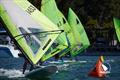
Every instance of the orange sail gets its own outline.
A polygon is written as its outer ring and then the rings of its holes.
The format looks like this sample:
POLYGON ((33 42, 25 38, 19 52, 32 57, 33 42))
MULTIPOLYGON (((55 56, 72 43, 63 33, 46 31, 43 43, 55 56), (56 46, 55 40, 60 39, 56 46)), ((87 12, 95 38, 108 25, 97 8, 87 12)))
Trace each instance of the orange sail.
POLYGON ((100 56, 96 64, 94 69, 89 73, 89 76, 101 78, 106 76, 106 74, 107 74, 105 69, 104 69, 102 65, 104 65, 103 62, 103 58, 104 57, 100 56))

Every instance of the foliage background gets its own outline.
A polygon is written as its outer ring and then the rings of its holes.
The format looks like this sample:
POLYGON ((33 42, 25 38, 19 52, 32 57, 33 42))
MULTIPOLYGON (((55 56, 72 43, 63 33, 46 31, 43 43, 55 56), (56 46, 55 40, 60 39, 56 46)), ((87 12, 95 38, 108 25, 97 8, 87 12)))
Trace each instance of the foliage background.
MULTIPOLYGON (((56 0, 57 5, 60 10, 66 17, 67 19, 67 15, 69 7, 71 7, 73 9, 80 19, 85 28, 86 31, 91 42, 92 43, 94 43, 98 38, 102 38, 105 40, 103 41, 108 41, 110 42, 115 39, 116 39, 116 34, 114 28, 113 21, 113 17, 115 17, 120 18, 120 0, 56 0)), ((30 2, 40 10, 41 2, 41 0, 29 0, 30 2)))

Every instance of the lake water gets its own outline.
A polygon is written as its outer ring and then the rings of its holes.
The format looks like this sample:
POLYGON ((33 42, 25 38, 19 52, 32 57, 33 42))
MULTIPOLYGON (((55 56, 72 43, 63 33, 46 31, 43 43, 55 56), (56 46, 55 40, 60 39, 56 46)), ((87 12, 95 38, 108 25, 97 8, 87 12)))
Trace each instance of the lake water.
MULTIPOLYGON (((98 56, 79 56, 78 59, 80 61, 75 62, 67 63, 62 64, 64 63, 45 63, 48 65, 56 65, 58 68, 59 69, 57 73, 51 76, 49 77, 51 78, 41 79, 44 80, 120 80, 120 56, 105 56, 105 60, 111 65, 111 72, 110 74, 105 77, 107 78, 101 79, 90 77, 87 75, 90 70, 92 69, 96 62, 98 58, 98 56)), ((18 59, 7 56, 8 57, 3 56, 5 55, 2 51, 0 54, 1 55, 0 58, 0 80, 30 80, 23 77, 25 76, 22 73, 22 65, 24 61, 22 58, 20 58, 18 59)))

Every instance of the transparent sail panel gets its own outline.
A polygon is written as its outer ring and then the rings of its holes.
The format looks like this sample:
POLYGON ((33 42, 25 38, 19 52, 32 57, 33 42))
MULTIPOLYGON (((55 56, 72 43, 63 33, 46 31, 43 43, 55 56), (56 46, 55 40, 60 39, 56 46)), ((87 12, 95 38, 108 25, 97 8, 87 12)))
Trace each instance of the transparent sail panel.
POLYGON ((36 28, 28 28, 32 33, 37 33, 35 35, 43 44, 43 42, 46 38, 47 37, 47 33, 41 33, 44 31, 36 28))
POLYGON ((32 37, 33 36, 29 34, 27 35, 23 35, 29 32, 25 31, 25 29, 21 27, 19 28, 25 39, 27 43, 30 47, 34 54, 36 54, 39 48, 40 48, 40 44, 32 37))

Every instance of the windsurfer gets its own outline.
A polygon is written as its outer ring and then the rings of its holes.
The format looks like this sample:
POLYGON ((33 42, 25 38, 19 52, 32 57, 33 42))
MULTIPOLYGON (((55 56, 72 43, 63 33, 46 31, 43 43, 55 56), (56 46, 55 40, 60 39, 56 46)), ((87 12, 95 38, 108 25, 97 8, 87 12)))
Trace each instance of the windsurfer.
POLYGON ((24 64, 23 65, 23 73, 24 75, 26 68, 27 70, 27 66, 29 62, 28 60, 24 58, 25 60, 24 64))
POLYGON ((27 65, 30 64, 31 66, 29 71, 32 71, 34 69, 34 65, 31 64, 29 60, 28 62, 28 59, 21 53, 19 53, 18 56, 24 58, 23 70, 23 74, 24 74, 27 68, 27 65))

